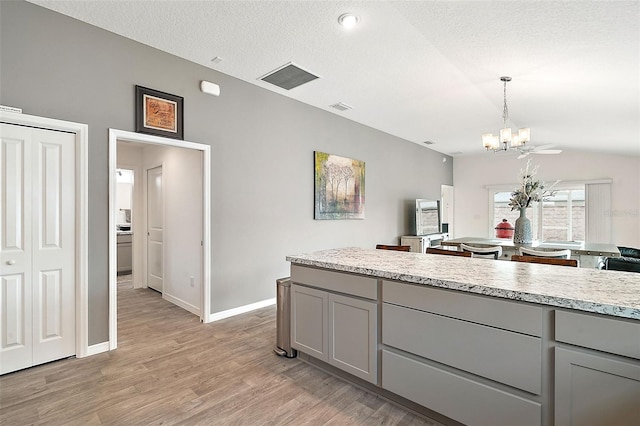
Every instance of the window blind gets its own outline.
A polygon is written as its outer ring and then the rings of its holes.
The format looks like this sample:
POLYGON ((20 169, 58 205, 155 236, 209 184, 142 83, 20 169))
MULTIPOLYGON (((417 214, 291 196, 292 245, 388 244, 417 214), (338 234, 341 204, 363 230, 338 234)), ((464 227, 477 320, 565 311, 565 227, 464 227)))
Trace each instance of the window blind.
POLYGON ((611 183, 587 183, 585 186, 585 198, 586 210, 585 214, 586 226, 586 232, 585 236, 586 242, 593 243, 601 243, 608 244, 612 243, 611 238, 611 183))

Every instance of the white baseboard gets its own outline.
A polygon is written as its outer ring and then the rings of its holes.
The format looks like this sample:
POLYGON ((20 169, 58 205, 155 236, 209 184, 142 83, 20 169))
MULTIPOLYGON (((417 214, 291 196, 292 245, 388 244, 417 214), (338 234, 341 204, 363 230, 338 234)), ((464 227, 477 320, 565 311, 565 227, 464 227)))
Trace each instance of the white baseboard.
POLYGON ((88 346, 87 350, 86 355, 87 356, 95 355, 100 353, 107 352, 110 350, 110 344, 107 340, 107 342, 103 342, 98 344, 88 346))
POLYGON ((162 296, 164 299, 190 312, 198 316, 200 316, 200 308, 199 308, 169 294, 163 292, 162 296))
POLYGON ((245 313, 265 307, 277 304, 276 303, 276 298, 272 298, 258 302, 219 312, 215 313, 209 315, 206 322, 212 322, 220 320, 245 313))

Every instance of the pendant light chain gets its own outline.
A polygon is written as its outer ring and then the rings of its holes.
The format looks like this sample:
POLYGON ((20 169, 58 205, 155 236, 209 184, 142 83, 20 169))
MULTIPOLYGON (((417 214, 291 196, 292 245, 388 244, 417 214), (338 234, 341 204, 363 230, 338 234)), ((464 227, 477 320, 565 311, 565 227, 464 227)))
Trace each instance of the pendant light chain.
POLYGON ((507 80, 503 80, 504 84, 504 98, 503 117, 503 128, 507 128, 506 124, 508 117, 508 112, 507 101, 506 90, 507 80))

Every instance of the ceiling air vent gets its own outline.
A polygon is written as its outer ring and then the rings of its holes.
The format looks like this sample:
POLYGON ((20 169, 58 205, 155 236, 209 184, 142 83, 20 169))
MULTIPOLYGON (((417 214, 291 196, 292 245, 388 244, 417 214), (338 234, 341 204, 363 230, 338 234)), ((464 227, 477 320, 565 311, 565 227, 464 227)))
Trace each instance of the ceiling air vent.
POLYGON ((329 106, 340 111, 344 111, 352 109, 352 107, 344 103, 340 102, 329 106))
POLYGON ((284 89, 289 90, 316 79, 319 77, 303 69, 292 63, 288 63, 265 75, 259 78, 261 80, 272 84, 284 89))

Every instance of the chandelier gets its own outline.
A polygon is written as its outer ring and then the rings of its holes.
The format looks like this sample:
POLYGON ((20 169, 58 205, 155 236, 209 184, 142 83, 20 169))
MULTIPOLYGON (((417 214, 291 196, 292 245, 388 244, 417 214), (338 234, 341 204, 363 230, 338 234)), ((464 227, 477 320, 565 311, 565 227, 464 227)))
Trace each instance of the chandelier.
POLYGON ((497 136, 496 134, 488 133, 482 135, 483 146, 488 150, 495 152, 502 150, 505 151, 511 148, 522 149, 530 139, 530 128, 520 128, 517 133, 512 133, 511 128, 507 127, 508 111, 506 93, 506 86, 507 82, 511 81, 511 77, 504 76, 500 78, 504 85, 503 127, 497 136))

